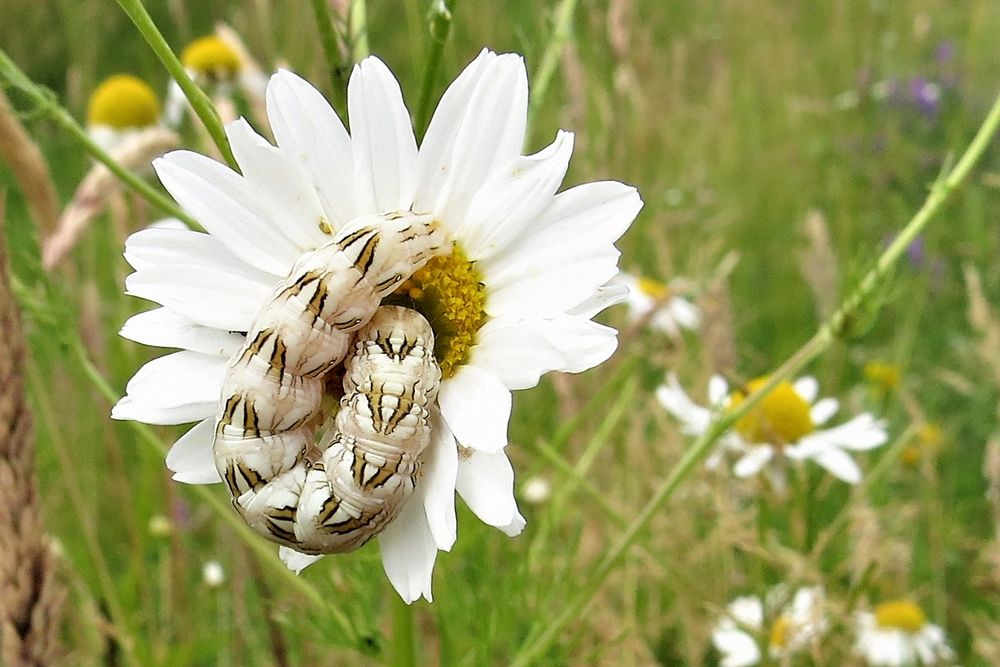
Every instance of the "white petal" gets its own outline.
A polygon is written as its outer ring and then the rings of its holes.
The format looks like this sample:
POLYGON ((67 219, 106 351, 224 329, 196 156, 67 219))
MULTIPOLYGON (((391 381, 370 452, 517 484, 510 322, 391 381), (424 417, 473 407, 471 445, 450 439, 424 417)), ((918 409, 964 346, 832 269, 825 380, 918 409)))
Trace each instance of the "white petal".
POLYGON ((486 524, 504 529, 512 536, 519 534, 524 525, 523 519, 518 521, 519 516, 513 490, 514 474, 513 469, 504 451, 492 453, 477 451, 466 451, 460 456, 456 490, 473 512, 486 524))
POLYGON ((311 250, 327 243, 332 238, 321 230, 321 223, 329 223, 310 176, 305 170, 304 165, 282 150, 272 145, 252 129, 247 121, 242 118, 226 126, 226 132, 247 186, 253 194, 255 202, 263 212, 297 247, 300 252, 311 250))
POLYGON ((198 423, 174 443, 166 457, 166 466, 174 473, 173 480, 190 484, 214 484, 222 481, 214 462, 213 449, 215 418, 214 416, 198 423))
POLYGON ((111 415, 114 419, 130 419, 156 425, 178 424, 202 420, 214 415, 219 403, 226 366, 226 359, 187 351, 182 351, 154 359, 140 368, 126 386, 127 394, 113 407, 111 415))
POLYGON ((516 295, 507 297, 508 302, 518 299, 524 300, 533 293, 539 296, 532 300, 543 305, 546 311, 560 310, 565 311, 583 302, 617 273, 618 252, 613 244, 629 226, 643 205, 635 189, 616 182, 598 182, 578 186, 555 196, 534 225, 527 229, 519 241, 483 263, 483 274, 487 277, 491 302, 488 306, 494 314, 502 307, 498 293, 505 289, 514 290, 516 295))
POLYGON ((681 327, 691 330, 697 329, 700 326, 701 316, 699 309, 693 304, 687 300, 681 297, 672 297, 665 306, 666 310, 681 327))
POLYGON ((740 630, 720 630, 713 633, 712 637, 714 646, 722 654, 719 667, 749 667, 760 662, 759 648, 753 638, 748 634, 740 630))
POLYGON ((497 55, 485 49, 446 90, 433 116, 419 153, 416 210, 434 213, 442 217, 445 224, 460 225, 473 197, 490 175, 519 156, 524 141, 527 111, 527 76, 522 58, 514 54, 497 55))
POLYGON ((505 386, 513 390, 529 388, 537 384, 541 375, 548 371, 562 368, 567 365, 567 359, 562 350, 540 331, 530 326, 501 319, 490 320, 478 333, 478 340, 474 350, 474 363, 500 378, 505 386))
POLYGON ((280 277, 260 270, 233 255, 218 239, 211 235, 186 229, 151 227, 132 234, 126 239, 124 256, 130 265, 138 271, 167 268, 178 271, 194 266, 223 271, 241 279, 267 287, 274 285, 280 277))
POLYGON ((404 601, 409 604, 421 596, 432 602, 431 584, 434 563, 437 553, 437 548, 425 515, 422 502, 407 502, 397 518, 380 533, 378 539, 381 551, 384 569, 390 581, 404 601))
POLYGON ((815 401, 818 395, 818 382, 815 377, 809 376, 804 376, 793 382, 793 387, 798 394, 807 402, 811 404, 815 401))
POLYGON ((238 174, 209 158, 189 151, 174 151, 154 161, 153 166, 164 186, 181 206, 211 234, 217 238, 234 254, 255 267, 278 276, 285 276, 300 253, 295 245, 254 203, 253 194, 238 174))
POLYGON ((708 384, 708 395, 709 401, 712 406, 718 406, 722 404, 727 400, 729 391, 727 382, 721 375, 712 375, 708 384))
POLYGON ((267 111, 271 126, 278 145, 296 160, 301 161, 309 172, 334 229, 338 229, 358 214, 354 199, 354 165, 350 138, 340 119, 319 91, 310 84, 291 72, 282 69, 270 79, 267 90, 267 111))
POLYGON ((591 319, 606 308, 624 302, 627 298, 627 288, 623 285, 618 285, 611 282, 598 288, 588 299, 569 310, 567 314, 591 319))
POLYGON ((458 451, 454 438, 438 412, 434 411, 431 418, 432 438, 428 451, 423 455, 422 476, 416 491, 422 498, 428 523, 438 549, 449 551, 455 542, 457 526, 455 507, 455 488, 458 471, 458 451))
POLYGON ((810 415, 812 422, 816 425, 821 425, 827 422, 836 413, 839 408, 839 402, 833 398, 824 398, 816 402, 812 407, 810 411, 810 415))
POLYGON ((142 344, 159 347, 169 347, 183 349, 226 358, 230 358, 240 350, 245 339, 240 335, 200 325, 166 308, 157 308, 133 316, 126 321, 119 333, 123 337, 142 344))
MULTIPOLYGON (((858 465, 850 455, 835 446, 829 446, 822 449, 814 451, 806 457, 814 461, 835 476, 844 481, 851 484, 857 484, 861 479, 861 471, 858 465)), ((790 458, 803 458, 798 456, 796 447, 790 447, 785 451, 790 458)))
POLYGON ((489 452, 497 452, 507 445, 507 432, 512 400, 510 391, 494 374, 475 366, 462 366, 454 376, 443 383, 438 397, 441 413, 458 442, 463 446, 489 452))
POLYGON ((869 413, 863 413, 838 426, 811 434, 803 437, 799 444, 809 451, 826 449, 829 445, 852 450, 869 450, 884 444, 888 439, 885 422, 881 420, 877 420, 869 413))
POLYGON ((683 432, 689 435, 699 435, 707 429, 711 419, 711 412, 707 409, 692 402, 681 386, 676 375, 672 372, 666 377, 666 384, 657 388, 656 397, 662 406, 684 425, 683 432))
POLYGON ((733 472, 738 477, 749 477, 756 474, 772 459, 774 452, 773 448, 769 445, 760 445, 758 446, 752 446, 747 453, 738 460, 734 466, 733 472))
POLYGON ((311 555, 305 554, 284 546, 279 546, 279 558, 285 564, 287 568, 298 574, 304 569, 322 558, 322 555, 311 555))
POLYGON ((417 148, 408 113, 397 81, 382 61, 375 57, 369 57, 354 67, 348 88, 349 120, 352 138, 357 204, 360 213, 381 213, 409 209, 413 200, 416 172, 417 148))
POLYGON ((566 173, 573 147, 573 134, 561 130, 552 144, 535 155, 517 158, 503 169, 497 170, 483 186, 471 201, 462 234, 463 248, 471 260, 476 261, 490 257, 519 238, 528 226, 536 222, 543 210, 549 206, 566 173))
POLYGON ((125 283, 127 294, 156 302, 197 323, 208 327, 225 331, 247 331, 256 317, 271 295, 271 289, 242 279, 224 271, 197 267, 189 267, 183 271, 165 268, 140 271, 127 276, 125 283))

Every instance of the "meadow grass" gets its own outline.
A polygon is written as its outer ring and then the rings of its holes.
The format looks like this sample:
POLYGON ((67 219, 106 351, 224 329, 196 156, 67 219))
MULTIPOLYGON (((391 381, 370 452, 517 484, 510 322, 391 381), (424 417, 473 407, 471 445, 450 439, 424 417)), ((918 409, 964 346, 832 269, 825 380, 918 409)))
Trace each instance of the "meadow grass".
MULTIPOLYGON (((998 91, 1000 6, 987 0, 661 2, 580 0, 545 97, 533 109, 529 151, 547 144, 560 127, 577 132, 577 145, 567 184, 610 178, 638 186, 646 207, 620 244, 623 269, 661 279, 686 278, 705 314, 702 330, 673 342, 653 332, 631 331, 612 361, 583 375, 551 378, 517 395, 509 434, 518 487, 534 476, 549 481, 553 494, 539 505, 520 500, 529 526, 511 541, 461 509, 456 547, 437 559, 433 604, 415 603, 411 615, 398 613, 375 547, 323 561, 300 575, 310 594, 290 583, 267 544, 234 530, 195 489, 170 481, 162 451, 182 431, 110 421, 110 401, 95 376, 119 393, 140 364, 156 354, 115 335, 124 319, 148 305, 123 295, 123 237, 160 217, 146 202, 127 194, 89 230, 67 265, 49 277, 40 270, 35 227, 9 173, 1 170, 13 271, 27 322, 31 355, 28 376, 37 429, 37 465, 45 525, 58 543, 71 604, 66 605, 67 664, 222 665, 408 663, 393 640, 395 624, 412 623, 417 664, 506 665, 556 617, 691 443, 652 397, 667 370, 675 370, 698 400, 712 372, 743 381, 768 372, 802 345, 922 203, 936 178, 970 141, 998 91), (946 82, 934 114, 898 98, 872 95, 876 82, 897 81, 904 94, 917 76, 946 82), (227 580, 211 589, 202 580, 202 565, 220 560, 227 580), (807 233, 809 219, 828 235, 828 245, 807 233), (936 52, 943 43, 955 51, 946 62, 936 52)), ((889 420, 892 443, 863 458, 870 482, 856 489, 806 467, 784 496, 721 471, 696 471, 656 516, 586 607, 535 660, 539 664, 717 664, 709 633, 726 604, 739 594, 762 594, 778 582, 825 585, 833 608, 830 632, 804 664, 853 665, 851 611, 858 602, 912 596, 945 630, 963 665, 988 665, 1000 662, 999 432, 996 423, 1000 368, 1000 319, 988 307, 1000 303, 1000 153, 992 146, 973 175, 922 236, 923 253, 902 263, 849 330, 809 368, 850 413, 868 409, 889 420), (889 361, 902 371, 899 386, 881 393, 863 378, 869 361, 889 361), (940 426, 941 442, 908 459, 900 456, 924 422, 940 426)), ((115 3, 4 2, 0 48, 82 120, 87 94, 102 77, 126 69, 165 90, 166 72, 115 3)), ((262 64, 285 63, 331 94, 332 77, 310 2, 148 2, 149 11, 175 51, 222 19, 232 24, 262 64)), ((522 52, 533 75, 542 64, 562 2, 457 2, 432 97, 483 47, 522 52)), ((427 1, 367 4, 367 46, 393 69, 414 112, 430 48, 427 1)), ((88 166, 87 157, 66 135, 12 92, 66 202, 88 166)), ((207 491, 224 510, 229 500, 220 486, 207 491)), ((620 308, 602 318, 625 328, 620 308)))

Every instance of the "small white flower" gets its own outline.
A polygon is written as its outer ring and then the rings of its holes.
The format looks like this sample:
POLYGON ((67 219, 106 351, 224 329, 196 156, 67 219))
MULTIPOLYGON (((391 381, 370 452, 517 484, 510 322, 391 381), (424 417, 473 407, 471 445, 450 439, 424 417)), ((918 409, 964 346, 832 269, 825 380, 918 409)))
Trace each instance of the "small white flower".
POLYGON ((551 485, 545 478, 536 476, 528 479, 522 486, 520 496, 528 503, 534 505, 540 505, 547 501, 551 495, 551 485))
POLYGON ((224 584, 226 579, 224 570, 220 562, 216 560, 212 560, 204 563, 202 570, 203 582, 208 588, 219 588, 224 584))
MULTIPOLYGON (((399 517, 378 536, 385 572, 405 601, 431 597, 431 575, 437 551, 450 549, 456 538, 455 492, 486 523, 514 537, 526 525, 514 499, 514 473, 505 451, 513 391, 535 386, 546 371, 581 372, 606 360, 617 347, 616 331, 590 320, 598 312, 625 299, 625 288, 608 284, 618 274, 616 242, 643 205, 634 188, 610 181, 580 185, 558 194, 572 152, 573 134, 559 131, 553 144, 534 155, 522 156, 527 116, 527 74, 520 56, 483 51, 446 90, 418 150, 398 83, 381 60, 371 57, 354 67, 347 93, 351 134, 321 94, 307 82, 285 70, 271 78, 267 91, 267 112, 278 146, 271 145, 241 120, 226 127, 242 175, 206 157, 182 150, 167 155, 153 165, 167 190, 210 233, 150 228, 128 238, 125 256, 136 270, 126 281, 127 292, 164 306, 129 319, 120 334, 138 342, 183 350, 149 362, 135 374, 111 416, 157 424, 198 423, 175 443, 166 460, 177 480, 190 483, 219 483, 212 453, 213 430, 227 364, 244 343, 244 333, 299 256, 329 242, 330 235, 358 216, 409 209, 433 215, 452 243, 452 254, 432 260, 408 282, 405 297, 432 322, 446 327, 436 350, 443 373, 431 444, 424 456, 421 481, 399 517)), ((297 571, 316 559, 282 547, 282 558, 297 571)))
POLYGON ((899 600, 886 602, 876 606, 873 612, 860 612, 856 614, 857 636, 856 649, 871 666, 900 667, 914 665, 932 665, 955 660, 954 653, 947 643, 945 633, 940 626, 928 622, 922 609, 912 602, 899 600))
MULTIPOLYGON (((757 474, 769 466, 777 481, 780 477, 782 459, 811 460, 845 482, 856 484, 861 480, 861 469, 847 451, 867 451, 887 442, 886 424, 869 413, 863 413, 840 425, 821 430, 816 428, 827 423, 839 409, 839 402, 831 397, 817 400, 818 384, 815 378, 806 376, 792 383, 783 381, 756 407, 738 421, 733 429, 720 439, 720 447, 706 462, 711 467, 718 466, 728 450, 739 455, 732 471, 739 477, 749 477, 757 474)), ((749 393, 762 386, 767 378, 754 379, 743 389, 731 392, 725 380, 719 376, 713 376, 709 383, 709 409, 693 403, 680 385, 675 375, 670 373, 665 384, 658 388, 656 394, 661 405, 682 422, 685 434, 699 435, 707 430, 713 413, 734 407, 749 393)))
POLYGON ((629 289, 629 295, 625 302, 627 309, 627 318, 630 323, 646 321, 651 329, 662 332, 675 339, 680 337, 681 329, 696 330, 700 323, 700 313, 697 307, 685 298, 670 291, 669 287, 657 281, 644 277, 638 277, 622 272, 618 278, 629 289))
POLYGON ((826 621, 823 609, 824 592, 822 587, 811 587, 798 589, 789 604, 786 587, 780 585, 769 593, 765 602, 755 595, 737 598, 727 606, 726 615, 719 620, 712 634, 713 643, 722 656, 721 667, 747 667, 758 664, 761 660, 761 646, 765 644, 770 658, 776 660, 787 654, 796 653, 826 630, 826 621))
MULTIPOLYGON (((236 33, 226 26, 220 26, 214 34, 201 37, 190 43, 181 53, 180 60, 187 73, 196 84, 205 89, 214 97, 217 107, 225 101, 227 108, 219 112, 225 120, 232 120, 236 115, 231 107, 232 94, 237 91, 246 96, 248 102, 254 106, 263 102, 267 84, 267 77, 249 55, 236 33)), ((171 79, 167 92, 164 116, 169 127, 178 127, 188 105, 185 95, 175 80, 171 79)))

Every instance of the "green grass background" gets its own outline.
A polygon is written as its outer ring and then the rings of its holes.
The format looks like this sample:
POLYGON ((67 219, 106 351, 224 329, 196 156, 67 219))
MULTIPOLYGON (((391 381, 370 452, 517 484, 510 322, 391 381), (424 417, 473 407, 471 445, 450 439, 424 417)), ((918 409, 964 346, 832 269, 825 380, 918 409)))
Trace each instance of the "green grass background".
MULTIPOLYGON (((512 541, 461 510, 457 545, 437 560, 433 604, 415 604, 418 651, 422 664, 488 665, 508 663, 532 632, 544 627, 678 458, 686 442, 651 396, 667 368, 677 370, 697 399, 714 370, 745 380, 769 371, 801 345, 818 326, 817 303, 844 293, 918 207, 944 163, 968 143, 1000 86, 1000 5, 989 0, 839 0, 579 1, 571 40, 531 129, 530 150, 546 144, 560 127, 578 133, 568 184, 611 177, 638 186, 646 207, 621 243, 623 268, 666 281, 683 275, 706 310, 706 330, 677 343, 649 333, 628 337, 614 361, 582 376, 561 378, 517 395, 510 433, 518 482, 540 475, 554 486, 554 498, 538 506, 521 502, 529 527, 512 541), (803 222, 812 210, 823 215, 838 262, 827 294, 819 294, 802 278, 803 222), (871 98, 871 82, 919 77, 954 79, 933 119, 909 105, 871 98), (739 258, 727 280, 717 281, 717 267, 730 252, 739 258), (947 66, 935 61, 935 49, 946 41, 955 47, 947 66), (576 480, 551 458, 585 469, 576 480)), ((969 321, 963 266, 980 272, 987 300, 1000 304, 1000 154, 992 147, 978 172, 925 233, 925 265, 902 264, 880 296, 885 310, 838 343, 811 369, 848 410, 871 409, 889 418, 893 435, 924 419, 943 428, 944 445, 913 470, 893 461, 883 480, 858 498, 814 469, 794 480, 792 494, 781 499, 749 483, 699 471, 654 522, 588 608, 549 651, 543 664, 715 664, 708 634, 722 607, 737 594, 761 594, 776 582, 823 583, 835 604, 829 638, 804 664, 850 664, 850 607, 899 595, 915 599, 946 629, 964 665, 989 665, 996 657, 1000 554, 983 466, 988 441, 996 431, 998 377, 989 371, 1000 351, 984 348, 969 321), (870 360, 888 360, 902 368, 901 388, 876 400, 863 382, 862 367, 870 360), (830 520, 845 510, 852 520, 821 559, 804 558, 830 520)), ((343 610, 362 638, 354 644, 240 539, 191 489, 170 481, 160 454, 129 425, 110 421, 109 407, 76 359, 73 342, 80 335, 91 358, 117 391, 152 352, 115 336, 122 321, 145 305, 120 293, 128 268, 121 258, 123 237, 157 216, 131 197, 125 226, 105 215, 92 227, 66 266, 45 282, 38 267, 36 234, 10 173, 0 168, 15 275, 22 289, 33 356, 30 380, 38 434, 38 476, 47 527, 59 546, 68 589, 67 664, 219 665, 360 664, 390 660, 392 593, 375 547, 324 561, 301 575, 325 600, 343 610), (205 588, 200 567, 212 558, 223 562, 228 581, 218 589, 205 588), (150 519, 170 518, 169 535, 150 532, 150 519)), ((88 92, 104 76, 127 70, 165 91, 167 76, 114 2, 1 1, 0 45, 33 79, 45 85, 82 121, 88 92)), ((148 2, 149 10, 175 49, 227 20, 263 64, 283 63, 321 85, 329 80, 309 2, 148 2)), ((458 2, 438 91, 483 47, 522 53, 532 74, 551 38, 555 2, 458 2)), ((412 110, 427 57, 427 1, 368 2, 370 48, 396 72, 412 110)), ((14 95, 66 202, 89 165, 78 146, 14 95)), ((616 309, 602 318, 621 326, 624 314, 616 309)), ((180 430, 156 429, 168 445, 180 430)))

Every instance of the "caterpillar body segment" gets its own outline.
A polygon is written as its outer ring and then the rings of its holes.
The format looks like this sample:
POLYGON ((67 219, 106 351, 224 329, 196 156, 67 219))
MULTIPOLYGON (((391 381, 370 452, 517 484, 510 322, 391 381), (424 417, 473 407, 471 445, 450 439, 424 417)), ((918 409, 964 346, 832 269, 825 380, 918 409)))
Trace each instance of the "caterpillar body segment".
POLYGON ((420 314, 401 307, 378 307, 382 299, 443 248, 443 237, 429 216, 401 213, 357 219, 328 244, 302 256, 274 292, 248 332, 244 346, 227 368, 213 446, 216 466, 230 490, 234 505, 249 525, 264 536, 305 553, 338 553, 356 549, 381 531, 396 516, 414 489, 420 456, 429 442, 428 406, 436 398, 441 372, 433 356, 433 331, 420 314), (325 376, 345 360, 344 394, 333 430, 316 445, 314 432, 320 416, 325 376))

